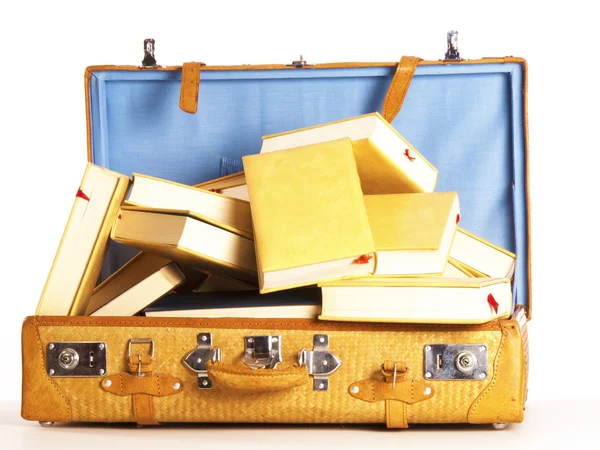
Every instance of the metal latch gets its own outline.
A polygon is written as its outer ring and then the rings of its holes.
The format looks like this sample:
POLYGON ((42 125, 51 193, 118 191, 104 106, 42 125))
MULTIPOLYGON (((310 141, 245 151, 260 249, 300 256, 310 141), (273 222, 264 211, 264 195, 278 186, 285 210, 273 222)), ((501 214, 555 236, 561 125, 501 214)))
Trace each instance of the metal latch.
POLYGON ((246 336, 244 339, 244 353, 243 360, 246 365, 252 369, 273 369, 282 361, 281 356, 281 336, 246 336))
POLYGON ((155 58, 155 40, 151 38, 144 40, 144 57, 142 61, 140 68, 145 69, 155 69, 159 67, 155 58))
POLYGON ((298 355, 298 362, 300 367, 306 365, 308 369, 308 373, 313 376, 313 390, 318 391, 328 391, 328 377, 336 371, 341 366, 342 362, 337 356, 328 350, 328 335, 322 334, 316 334, 313 338, 313 351, 301 350, 298 355))
POLYGON ((298 68, 302 68, 308 65, 306 59, 305 61, 303 57, 301 54, 298 60, 294 60, 287 66, 292 66, 298 68))
POLYGON ((210 361, 214 363, 222 359, 221 351, 219 347, 212 348, 212 333, 199 333, 197 336, 197 347, 185 356, 183 362, 188 368, 198 374, 198 387, 201 389, 208 389, 212 388, 212 381, 208 378, 207 363, 210 361))
POLYGON ((458 48, 458 31, 452 30, 447 33, 447 51, 444 59, 450 61, 461 61, 461 60, 458 48))
POLYGON ((424 378, 434 380, 481 380, 486 379, 488 372, 488 350, 486 345, 480 344, 456 344, 452 345, 442 344, 431 344, 424 347, 424 378))
POLYGON ((50 377, 100 377, 105 375, 107 369, 106 346, 106 342, 50 342, 47 347, 47 372, 50 377))

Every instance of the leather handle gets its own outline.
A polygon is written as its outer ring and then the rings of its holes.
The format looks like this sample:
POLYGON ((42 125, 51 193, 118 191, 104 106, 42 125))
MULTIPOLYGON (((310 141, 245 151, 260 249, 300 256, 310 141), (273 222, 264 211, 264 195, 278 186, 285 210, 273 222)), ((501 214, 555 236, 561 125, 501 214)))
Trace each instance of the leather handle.
POLYGON ((382 111, 382 115, 390 124, 400 110, 406 96, 411 81, 418 65, 422 59, 410 56, 402 56, 383 103, 382 111))
POLYGON ((285 390, 300 386, 306 384, 309 380, 307 367, 293 367, 282 369, 253 369, 239 365, 227 364, 220 362, 213 363, 209 363, 207 367, 208 376, 217 386, 225 386, 231 389, 253 392, 269 392, 285 390))
POLYGON ((196 62, 191 62, 187 63, 184 63, 182 67, 182 81, 180 91, 180 99, 179 106, 183 111, 191 114, 195 114, 197 110, 198 102, 201 67, 206 65, 204 63, 196 62))

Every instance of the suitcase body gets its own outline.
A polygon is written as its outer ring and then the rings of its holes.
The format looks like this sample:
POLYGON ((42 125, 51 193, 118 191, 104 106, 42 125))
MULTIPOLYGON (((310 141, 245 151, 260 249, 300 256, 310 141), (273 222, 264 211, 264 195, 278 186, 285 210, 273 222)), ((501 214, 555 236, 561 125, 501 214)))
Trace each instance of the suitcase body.
MULTIPOLYGON (((411 61, 417 67, 407 91, 401 92, 404 66, 393 63, 362 63, 307 65, 297 61, 292 65, 214 67, 197 64, 180 67, 152 68, 101 66, 88 68, 85 75, 89 160, 124 174, 139 172, 193 185, 219 176, 226 161, 259 151, 261 136, 385 109, 390 93, 402 98, 397 111, 387 112, 393 126, 440 170, 437 191, 458 191, 463 212, 461 226, 518 254, 513 293, 515 308, 512 318, 479 325, 415 325, 351 323, 288 319, 167 319, 136 317, 28 317, 22 330, 23 370, 22 417, 43 422, 136 422, 143 425, 170 422, 352 423, 384 423, 396 429, 412 423, 499 423, 522 422, 527 390, 527 321, 531 316, 527 150, 526 62, 513 57, 466 61, 411 61), (76 369, 64 371, 77 358, 76 369)), ((105 261, 105 277, 132 256, 131 250, 113 244, 105 261)))

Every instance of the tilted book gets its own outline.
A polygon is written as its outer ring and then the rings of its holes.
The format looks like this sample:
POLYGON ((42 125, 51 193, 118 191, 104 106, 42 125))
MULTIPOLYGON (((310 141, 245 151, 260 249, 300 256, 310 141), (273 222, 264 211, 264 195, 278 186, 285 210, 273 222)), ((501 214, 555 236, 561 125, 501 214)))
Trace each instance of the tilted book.
POLYGON ((509 317, 512 309, 512 297, 510 280, 497 278, 450 278, 438 277, 416 278, 372 278, 345 280, 320 284, 323 298, 321 320, 373 322, 474 324, 484 323, 494 319, 509 317))
POLYGON ((229 175, 195 185, 195 187, 225 195, 231 197, 248 201, 249 199, 244 172, 241 172, 229 175))
POLYGON ((299 148, 244 157, 243 160, 251 205, 261 293, 312 284, 325 280, 369 275, 373 273, 375 249, 361 190, 350 140, 348 138, 299 148))
POLYGON ((385 195, 365 195, 364 200, 377 253, 376 276, 400 276, 441 275, 445 268, 460 216, 458 195, 452 192, 440 193, 428 193, 399 194, 385 195))
POLYGON ((238 279, 256 286, 256 260, 253 240, 209 223, 199 220, 185 211, 165 210, 127 206, 123 206, 110 236, 117 242, 164 257, 187 266, 206 272, 216 273, 228 277, 238 279))
POLYGON ((130 178, 89 163, 86 169, 77 193, 73 207, 37 308, 36 315, 84 315, 91 295, 99 276, 111 229, 130 184, 130 178))
POLYGON ((433 192, 436 186, 438 170, 404 138, 378 113, 374 113, 338 121, 264 137, 260 154, 281 150, 311 145, 348 137, 352 143, 362 187, 364 194, 386 194, 420 192, 433 192))

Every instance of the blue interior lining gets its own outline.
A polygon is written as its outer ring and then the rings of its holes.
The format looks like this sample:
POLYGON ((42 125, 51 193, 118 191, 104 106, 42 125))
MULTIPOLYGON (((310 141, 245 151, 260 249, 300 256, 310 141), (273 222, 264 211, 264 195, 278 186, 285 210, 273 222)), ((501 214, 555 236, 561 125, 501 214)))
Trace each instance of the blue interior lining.
MULTIPOLYGON (((92 74, 90 90, 93 162, 125 174, 139 172, 188 184, 194 184, 220 176, 222 158, 237 161, 244 155, 259 152, 262 136, 382 110, 382 104, 395 70, 394 66, 328 69, 203 71, 201 77, 198 111, 194 116, 183 112, 178 108, 181 71, 102 71, 92 74)), ((524 304, 528 299, 527 256, 527 214, 525 174, 525 147, 523 122, 523 72, 520 64, 446 65, 418 66, 401 111, 391 124, 440 170, 437 191, 458 191, 461 204, 461 226, 518 254, 515 281, 516 303, 524 304)), ((112 244, 103 277, 122 265, 134 252, 112 244)))

